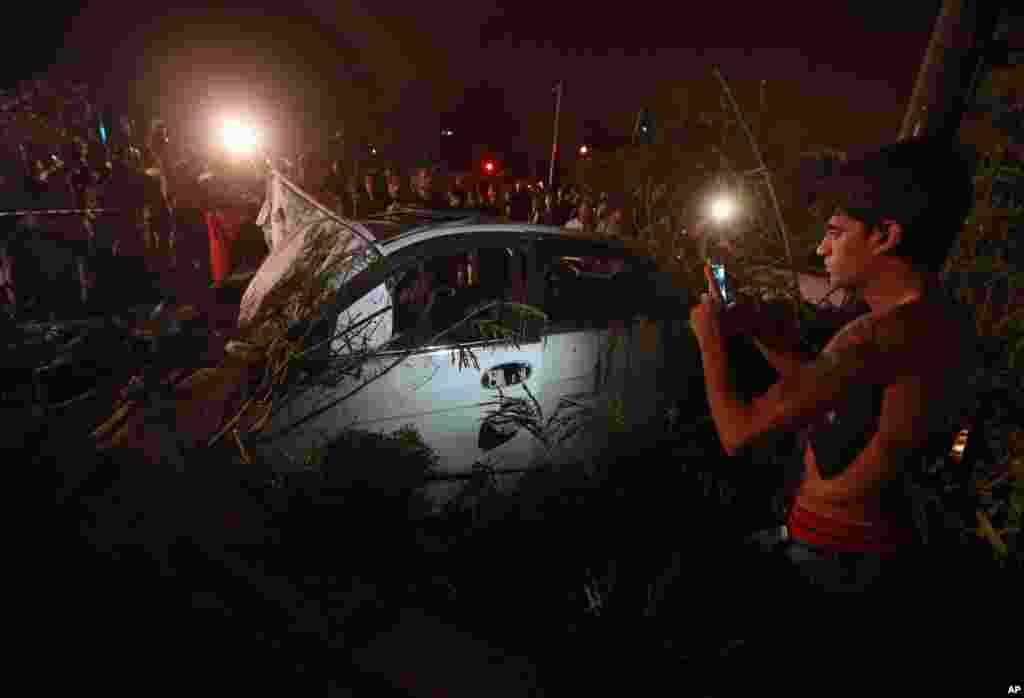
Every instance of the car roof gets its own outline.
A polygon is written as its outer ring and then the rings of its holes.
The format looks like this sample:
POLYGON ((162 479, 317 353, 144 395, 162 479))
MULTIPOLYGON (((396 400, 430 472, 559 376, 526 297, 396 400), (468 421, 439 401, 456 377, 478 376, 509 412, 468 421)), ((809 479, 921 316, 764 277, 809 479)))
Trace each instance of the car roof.
MULTIPOLYGON (((452 240, 476 233, 504 233, 510 235, 588 244, 598 247, 622 252, 635 257, 636 253, 618 240, 580 235, 577 231, 569 231, 558 227, 517 223, 476 211, 454 210, 439 211, 410 208, 364 218, 339 221, 355 232, 359 227, 372 234, 375 244, 387 256, 424 242, 448 238, 452 240)), ((266 295, 302 255, 294 247, 302 238, 303 232, 287 239, 279 251, 272 252, 263 261, 253 277, 243 297, 239 315, 240 323, 253 315, 266 295)))
POLYGON ((627 249, 619 241, 595 236, 588 236, 556 226, 530 224, 517 222, 472 210, 451 210, 439 211, 419 209, 402 209, 395 212, 357 220, 373 233, 387 254, 432 239, 483 232, 529 233, 541 238, 594 242, 609 247, 627 249))
POLYGON ((437 211, 412 207, 408 207, 361 218, 355 220, 371 232, 379 242, 384 243, 413 230, 446 225, 482 223, 498 219, 473 210, 453 210, 437 211))

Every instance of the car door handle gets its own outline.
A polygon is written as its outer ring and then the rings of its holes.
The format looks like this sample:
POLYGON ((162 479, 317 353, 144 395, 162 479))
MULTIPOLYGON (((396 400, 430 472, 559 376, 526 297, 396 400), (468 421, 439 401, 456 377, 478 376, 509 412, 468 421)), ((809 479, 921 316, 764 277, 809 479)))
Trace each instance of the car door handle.
POLYGON ((521 362, 511 362, 493 367, 484 372, 482 379, 482 386, 487 389, 494 389, 507 387, 522 383, 529 379, 532 372, 531 365, 521 362))

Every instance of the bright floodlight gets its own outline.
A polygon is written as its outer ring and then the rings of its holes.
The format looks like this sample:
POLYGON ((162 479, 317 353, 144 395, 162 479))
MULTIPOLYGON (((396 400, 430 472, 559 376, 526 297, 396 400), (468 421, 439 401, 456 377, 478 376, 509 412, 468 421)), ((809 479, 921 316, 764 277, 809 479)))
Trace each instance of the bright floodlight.
POLYGON ((586 155, 589 151, 589 149, 587 145, 581 145, 579 149, 579 153, 582 155, 586 155))
POLYGON ((222 136, 225 147, 232 153, 236 155, 247 155, 252 153, 258 148, 259 140, 255 130, 250 126, 234 119, 230 119, 225 121, 222 127, 222 136))
POLYGON ((710 207, 710 212, 712 219, 716 222, 721 223, 726 221, 732 217, 735 213, 736 207, 735 202, 730 198, 726 196, 719 196, 712 201, 710 207))

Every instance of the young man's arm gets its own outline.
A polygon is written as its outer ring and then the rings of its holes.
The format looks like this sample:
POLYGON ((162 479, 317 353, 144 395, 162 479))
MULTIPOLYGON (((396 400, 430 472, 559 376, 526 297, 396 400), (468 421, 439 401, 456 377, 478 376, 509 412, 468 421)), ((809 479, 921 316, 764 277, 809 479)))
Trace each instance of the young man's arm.
POLYGON ((764 357, 780 376, 789 376, 813 358, 809 353, 800 349, 799 332, 789 317, 776 306, 753 306, 742 303, 728 311, 723 319, 723 330, 725 335, 743 334, 749 337, 764 357))
POLYGON ((763 356, 781 377, 791 376, 812 359, 807 354, 796 350, 770 346, 761 338, 753 335, 752 340, 763 356))
POLYGON ((796 429, 805 426, 841 399, 852 387, 866 384, 887 385, 911 364, 904 330, 890 318, 883 322, 861 323, 848 330, 841 344, 780 378, 766 393, 749 403, 742 402, 729 384, 727 357, 724 338, 715 326, 697 333, 704 364, 706 389, 713 419, 726 452, 732 456, 743 446, 760 436, 778 429, 796 429))

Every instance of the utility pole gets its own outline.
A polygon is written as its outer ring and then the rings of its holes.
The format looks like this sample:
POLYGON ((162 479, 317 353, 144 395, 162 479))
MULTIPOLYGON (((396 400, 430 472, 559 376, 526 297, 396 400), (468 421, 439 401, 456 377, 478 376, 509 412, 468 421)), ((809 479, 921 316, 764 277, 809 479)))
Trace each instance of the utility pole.
POLYGON ((563 82, 559 81, 554 88, 556 96, 553 136, 553 140, 549 172, 548 191, 554 191, 554 183, 555 169, 558 153, 559 124, 561 103, 563 92, 563 82))
POLYGON ((972 98, 1001 10, 1001 3, 990 0, 943 0, 898 136, 898 141, 931 136, 949 140, 953 139, 972 98))

